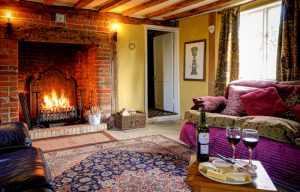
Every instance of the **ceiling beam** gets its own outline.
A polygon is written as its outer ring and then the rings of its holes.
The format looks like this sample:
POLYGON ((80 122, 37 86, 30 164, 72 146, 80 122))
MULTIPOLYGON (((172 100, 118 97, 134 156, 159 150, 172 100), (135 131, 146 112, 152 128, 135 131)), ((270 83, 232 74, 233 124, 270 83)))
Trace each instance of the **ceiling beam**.
POLYGON ((43 0, 43 4, 50 5, 51 5, 56 1, 54 0, 43 0))
POLYGON ((164 19, 169 20, 176 20, 181 18, 188 17, 201 14, 207 13, 224 9, 235 6, 241 5, 255 1, 257 0, 219 0, 221 1, 214 2, 188 11, 172 15, 164 17, 164 19))
POLYGON ((95 0, 79 0, 74 6, 74 8, 78 9, 82 8, 86 6, 95 0))
POLYGON ((190 5, 198 3, 203 1, 205 0, 184 0, 182 1, 181 1, 177 3, 156 11, 149 13, 145 15, 145 18, 151 18, 166 14, 167 13, 174 11, 178 9, 186 7, 190 5))
POLYGON ((104 13, 109 11, 128 2, 131 0, 113 0, 101 6, 100 6, 95 7, 99 12, 104 13))
POLYGON ((112 20, 119 21, 117 22, 128 24, 133 24, 140 25, 138 24, 157 25, 162 26, 175 27, 176 23, 168 21, 158 20, 145 19, 135 18, 124 16, 120 14, 112 13, 99 13, 99 12, 95 10, 79 9, 75 9, 71 7, 61 6, 49 6, 34 2, 24 1, 1 0, 0 5, 1 9, 16 10, 14 11, 26 12, 36 14, 46 14, 44 13, 56 15, 55 14, 55 13, 60 12, 65 14, 69 16, 75 16, 80 15, 88 17, 95 20, 96 19, 105 19, 109 21, 112 20))
POLYGON ((150 0, 148 1, 133 7, 129 9, 123 11, 122 14, 123 16, 127 16, 137 12, 148 8, 156 5, 167 1, 168 0, 150 0))

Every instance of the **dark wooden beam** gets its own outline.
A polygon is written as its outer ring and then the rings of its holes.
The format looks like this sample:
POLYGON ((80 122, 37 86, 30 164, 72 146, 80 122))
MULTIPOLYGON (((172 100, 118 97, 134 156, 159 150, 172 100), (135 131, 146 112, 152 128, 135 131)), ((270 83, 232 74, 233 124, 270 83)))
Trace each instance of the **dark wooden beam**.
POLYGON ((5 0, 1 0, 0 5, 1 9, 8 9, 12 10, 25 12, 37 14, 44 14, 46 13, 55 15, 55 13, 60 12, 65 14, 69 16, 76 16, 80 15, 88 17, 91 17, 91 19, 105 19, 109 21, 111 20, 115 20, 121 23, 130 24, 135 24, 140 25, 138 24, 157 25, 162 26, 175 27, 176 23, 168 21, 145 19, 135 18, 119 15, 121 14, 109 13, 99 13, 98 11, 82 9, 75 9, 71 7, 61 6, 50 6, 44 5, 40 3, 25 1, 17 1, 5 0))
POLYGON ((104 13, 109 11, 128 2, 131 0, 113 0, 101 6, 97 7, 95 7, 99 12, 104 13))
POLYGON ((205 0, 185 0, 181 1, 177 3, 156 11, 149 13, 144 16, 147 18, 153 18, 158 16, 163 15, 170 12, 174 11, 178 9, 183 8, 190 5, 198 3, 203 1, 205 0))
POLYGON ((51 5, 56 1, 54 0, 43 0, 43 4, 50 5, 51 5))
MULTIPOLYGON (((216 71, 216 61, 215 54, 216 56, 215 43, 215 39, 216 31, 215 27, 213 33, 210 33, 209 31, 208 46, 208 55, 209 53, 208 60, 208 95, 215 95, 214 91, 215 87, 216 71)), ((216 14, 215 12, 208 14, 208 26, 216 26, 216 14)))
POLYGON ((82 8, 86 6, 95 0, 79 0, 74 6, 74 8, 78 9, 82 8))
POLYGON ((137 12, 145 9, 156 5, 167 1, 168 0, 150 0, 148 1, 133 7, 129 9, 123 11, 122 14, 123 16, 127 16, 137 12))
POLYGON ((219 0, 221 1, 214 2, 188 11, 164 17, 164 19, 169 20, 174 20, 186 17, 202 14, 220 10, 228 8, 235 6, 242 5, 251 2, 256 1, 257 0, 219 0))

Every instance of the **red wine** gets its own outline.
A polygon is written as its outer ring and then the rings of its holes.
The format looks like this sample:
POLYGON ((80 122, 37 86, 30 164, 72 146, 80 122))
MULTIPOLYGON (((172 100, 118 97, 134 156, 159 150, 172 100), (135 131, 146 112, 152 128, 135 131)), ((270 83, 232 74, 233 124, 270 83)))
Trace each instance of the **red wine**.
POLYGON ((237 135, 235 136, 227 136, 227 139, 231 145, 235 146, 240 142, 241 136, 237 135))
POLYGON ((250 148, 251 149, 255 148, 258 143, 258 139, 256 138, 243 138, 243 142, 245 146, 249 149, 250 148))
POLYGON ((196 153, 197 161, 201 162, 208 161, 209 159, 209 128, 207 124, 206 123, 205 115, 205 111, 202 109, 200 113, 200 118, 197 127, 197 132, 196 153))

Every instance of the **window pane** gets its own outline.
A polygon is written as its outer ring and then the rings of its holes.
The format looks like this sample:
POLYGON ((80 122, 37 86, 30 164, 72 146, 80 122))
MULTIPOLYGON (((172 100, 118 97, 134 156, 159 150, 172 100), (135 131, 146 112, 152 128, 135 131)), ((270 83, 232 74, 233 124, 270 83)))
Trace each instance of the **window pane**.
POLYGON ((267 53, 266 57, 267 65, 267 78, 274 79, 276 78, 276 59, 277 55, 278 35, 279 29, 280 15, 280 11, 281 11, 279 6, 278 6, 276 7, 275 7, 268 9, 267 18, 267 28, 268 32, 267 47, 267 53))
POLYGON ((251 13, 247 14, 241 14, 240 21, 240 36, 239 34, 240 40, 240 79, 256 79, 261 78, 261 74, 260 70, 262 69, 263 59, 263 12, 261 11, 251 13))
POLYGON ((278 34, 280 18, 280 4, 274 5, 275 4, 253 10, 255 11, 242 12, 240 19, 240 33, 239 37, 240 47, 240 79, 276 79, 276 60, 277 54, 278 34))

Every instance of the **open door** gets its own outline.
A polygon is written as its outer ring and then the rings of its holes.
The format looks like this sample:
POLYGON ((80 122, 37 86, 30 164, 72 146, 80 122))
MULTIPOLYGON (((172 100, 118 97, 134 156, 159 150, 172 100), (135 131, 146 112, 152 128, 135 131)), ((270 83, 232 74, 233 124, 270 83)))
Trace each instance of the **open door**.
POLYGON ((154 76, 155 98, 155 108, 158 109, 171 112, 174 112, 174 62, 173 57, 174 59, 173 52, 174 52, 173 33, 169 33, 154 37, 153 42, 154 67, 154 76))

